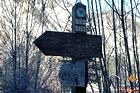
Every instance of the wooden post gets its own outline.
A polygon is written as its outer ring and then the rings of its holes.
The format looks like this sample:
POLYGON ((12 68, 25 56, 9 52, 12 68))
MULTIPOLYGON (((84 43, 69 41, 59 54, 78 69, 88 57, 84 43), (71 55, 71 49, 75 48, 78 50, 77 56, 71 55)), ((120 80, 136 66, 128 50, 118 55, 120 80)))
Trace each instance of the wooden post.
MULTIPOLYGON (((86 6, 84 5, 80 2, 76 4, 75 4, 72 9, 72 32, 76 33, 85 34, 86 36, 86 6)), ((72 87, 72 93, 86 93, 87 80, 88 78, 87 79, 88 75, 88 71, 87 62, 85 61, 86 62, 85 69, 85 87, 72 87)), ((72 60, 77 61, 80 59, 84 60, 86 58, 72 58, 72 60)))
POLYGON ((86 69, 85 74, 85 80, 86 78, 85 82, 86 86, 84 87, 73 87, 72 89, 72 93, 86 93, 86 89, 88 80, 88 72, 87 61, 86 63, 85 67, 86 65, 85 71, 86 69), (74 90, 74 91, 73 92, 73 90, 74 90))
MULTIPOLYGON (((83 32, 81 28, 79 32, 79 28, 77 32, 77 28, 76 30, 77 26, 79 27, 83 27, 86 28, 86 24, 84 24, 80 23, 82 25, 79 25, 79 23, 77 24, 76 21, 77 23, 76 19, 84 21, 82 20, 86 20, 86 15, 84 15, 84 13, 86 10, 86 7, 86 6, 80 3, 78 3, 73 7, 72 12, 72 16, 73 14, 72 19, 72 32, 76 34, 77 33, 81 34, 85 34, 86 36, 86 30, 84 31, 83 32), (79 17, 82 17, 76 13, 74 12, 79 10, 75 10, 79 8, 75 8, 77 7, 82 7, 83 9, 81 10, 84 10, 85 9, 85 11, 84 11, 83 11, 83 15, 81 16, 85 16, 80 19, 76 17, 78 16, 79 17)), ((87 62, 85 61, 86 62, 85 67, 85 85, 86 83, 85 87, 72 87, 71 89, 71 93, 86 93, 87 80, 88 78, 87 79, 88 75, 88 71, 87 62)), ((86 58, 82 58, 78 57, 76 58, 72 58, 73 61, 83 60, 86 58)))
MULTIPOLYGON (((71 87, 71 93, 86 93, 86 89, 88 81, 88 64, 86 60, 85 63, 85 87, 71 87)), ((74 61, 84 60, 86 58, 72 58, 73 62, 74 61)))
POLYGON ((72 89, 72 93, 86 93, 86 87, 73 87, 72 89))

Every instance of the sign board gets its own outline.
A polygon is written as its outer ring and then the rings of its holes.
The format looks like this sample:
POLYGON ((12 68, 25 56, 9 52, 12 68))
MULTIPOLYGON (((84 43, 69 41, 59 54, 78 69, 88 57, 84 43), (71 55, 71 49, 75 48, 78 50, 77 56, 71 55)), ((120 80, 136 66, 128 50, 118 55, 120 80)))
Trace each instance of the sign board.
POLYGON ((72 9, 72 31, 77 32, 86 32, 86 6, 83 4, 79 2, 75 4, 72 9))
POLYGON ((71 61, 67 62, 63 62, 65 63, 61 66, 59 73, 60 82, 62 86, 70 87, 74 86, 85 87, 86 86, 85 73, 85 61, 69 62, 71 61))
POLYGON ((102 57, 102 40, 101 36, 97 35, 90 35, 82 33, 75 33, 59 32, 47 31, 44 33, 38 38, 34 41, 34 44, 46 55, 60 56, 77 57, 102 57))

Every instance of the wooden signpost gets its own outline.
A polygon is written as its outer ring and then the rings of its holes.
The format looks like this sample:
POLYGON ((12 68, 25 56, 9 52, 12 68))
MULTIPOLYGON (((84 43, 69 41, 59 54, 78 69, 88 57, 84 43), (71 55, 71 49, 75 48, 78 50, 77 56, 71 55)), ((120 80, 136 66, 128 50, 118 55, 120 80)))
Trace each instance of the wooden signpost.
POLYGON ((101 51, 102 45, 102 40, 101 36, 95 35, 89 35, 81 33, 72 33, 60 32, 46 31, 46 32, 42 34, 39 38, 34 41, 34 44, 46 55, 61 56, 78 57, 100 57, 102 54, 102 49, 101 51))
MULTIPOLYGON (((71 33, 61 32, 47 31, 44 33, 38 38, 34 41, 34 43, 45 55, 58 56, 65 56, 72 57, 74 62, 75 61, 84 60, 84 58, 85 58, 102 57, 102 37, 98 35, 91 35, 83 33, 71 33)), ((86 92, 87 76, 87 68, 88 70, 87 66, 84 66, 85 72, 83 72, 85 76, 85 81, 81 81, 84 82, 85 82, 85 86, 86 87, 82 86, 81 87, 77 85, 77 88, 76 86, 72 88, 72 93, 86 93, 85 90, 86 92)), ((70 74, 74 73, 75 72, 71 72, 70 74)), ((87 65, 86 61, 85 64, 86 65, 87 65)), ((71 85, 73 84, 69 84, 67 85, 71 85)), ((75 66, 76 68, 76 65, 75 66)))
POLYGON ((86 62, 82 64, 82 61, 79 65, 79 60, 84 60, 85 58, 87 59, 89 58, 102 57, 102 37, 99 35, 92 35, 86 34, 86 6, 80 3, 78 3, 73 7, 72 14, 72 31, 71 33, 61 32, 47 31, 34 41, 34 43, 45 55, 54 56, 63 56, 70 57, 72 58, 72 62, 74 62, 78 61, 78 63, 69 64, 65 64, 61 69, 59 74, 61 78, 62 82, 64 85, 69 82, 70 82, 70 84, 66 84, 72 87, 72 93, 86 93, 86 88, 88 80, 88 70, 87 61, 84 61, 86 62), (70 81, 70 79, 69 78, 67 82, 68 75, 71 75, 74 74, 78 76, 69 76, 75 81, 70 81), (66 67, 67 68, 73 68, 73 70, 67 70, 72 72, 70 73, 66 73, 67 71, 66 67), (74 66, 78 66, 76 67, 82 66, 81 69, 76 68, 74 69, 74 66), (83 73, 82 72, 85 74, 79 74, 77 72, 73 71, 75 70, 79 71, 79 73, 83 73), (82 80, 85 80, 81 82, 80 81, 82 80), (67 67, 70 65, 71 67, 67 67), (76 82, 80 82, 80 83, 76 83, 76 82), (82 78, 79 77, 83 76, 82 77, 82 78), (84 82, 86 83, 83 83, 84 82))

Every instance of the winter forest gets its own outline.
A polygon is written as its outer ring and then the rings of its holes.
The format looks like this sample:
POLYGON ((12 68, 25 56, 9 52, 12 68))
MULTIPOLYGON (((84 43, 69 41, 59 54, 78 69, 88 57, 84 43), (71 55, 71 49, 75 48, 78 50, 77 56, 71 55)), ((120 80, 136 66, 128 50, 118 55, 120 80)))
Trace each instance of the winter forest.
MULTIPOLYGON (((71 89, 70 87, 61 86, 58 75, 60 66, 62 65, 64 60, 69 60, 70 58, 59 56, 45 56, 33 43, 33 41, 46 31, 71 32, 72 28, 72 7, 77 0, 73 4, 68 0, 0 0, 0 93, 70 93, 71 89)), ((87 93, 136 93, 140 93, 140 41, 139 43, 140 35, 140 0, 84 0, 83 5, 85 3, 87 10, 86 12, 87 18, 86 26, 88 34, 97 35, 102 35, 102 48, 103 58, 90 58, 88 62, 88 84, 87 93)))

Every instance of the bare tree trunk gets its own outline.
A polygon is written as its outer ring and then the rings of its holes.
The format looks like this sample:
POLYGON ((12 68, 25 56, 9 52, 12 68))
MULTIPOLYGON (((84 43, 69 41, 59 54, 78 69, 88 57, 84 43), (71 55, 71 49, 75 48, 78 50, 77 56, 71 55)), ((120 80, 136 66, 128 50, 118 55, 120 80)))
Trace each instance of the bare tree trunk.
MULTIPOLYGON (((132 0, 130 0, 131 8, 131 12, 132 26, 132 40, 133 44, 132 42, 133 46, 133 49, 134 61, 136 64, 137 74, 136 72, 138 79, 139 91, 140 89, 140 72, 139 59, 138 51, 137 40, 136 35, 137 37, 136 28, 136 21, 135 23, 136 19, 135 21, 136 18, 134 19, 133 4, 132 0)), ((138 92, 140 93, 140 91, 138 92)), ((135 65, 134 64, 134 66, 135 66, 135 65)))
POLYGON ((35 76, 35 82, 34 89, 35 93, 38 93, 37 89, 38 79, 39 75, 38 77, 39 74, 40 64, 41 59, 40 61, 41 57, 40 53, 41 55, 40 51, 38 55, 37 68, 35 76))
POLYGON ((111 93, 110 87, 110 83, 109 76, 107 72, 106 63, 103 57, 103 59, 99 58, 101 59, 99 59, 101 64, 100 64, 103 76, 103 92, 106 93, 111 93))
MULTIPOLYGON (((101 59, 99 59, 101 64, 100 65, 103 76, 103 89, 104 93, 111 93, 110 88, 109 80, 108 71, 106 67, 106 59, 105 44, 105 35, 103 31, 104 38, 103 36, 104 42, 103 50, 104 48, 103 52, 104 50, 103 59, 99 58, 101 59)), ((96 21, 95 16, 93 2, 93 0, 91 0, 92 14, 93 23, 94 23, 95 34, 98 34, 97 29, 96 21)), ((100 20, 98 10, 98 5, 97 7, 98 3, 97 5, 97 0, 95 0, 96 8, 98 25, 99 34, 101 34, 100 29, 101 29, 100 26, 100 20)), ((99 89, 100 93, 101 93, 100 85, 98 81, 99 89)), ((103 26, 103 21, 101 18, 102 22, 102 28, 104 31, 103 26)), ((100 5, 100 13, 101 11, 101 4, 100 5)), ((102 2, 98 2, 100 3, 102 2)))
MULTIPOLYGON (((112 14, 113 20, 112 18, 113 24, 112 23, 113 26, 114 38, 115 52, 115 59, 116 71, 116 75, 118 76, 119 75, 118 70, 118 52, 117 41, 117 37, 116 33, 117 35, 116 28, 116 24, 115 11, 115 5, 114 0, 112 0, 112 10, 113 8, 112 14)), ((119 93, 119 81, 117 77, 116 78, 115 77, 116 81, 116 85, 117 93, 119 93)), ((116 90, 115 91, 116 93, 116 90)))
POLYGON ((29 21, 29 5, 30 7, 29 2, 31 1, 26 1, 28 2, 27 5, 28 8, 27 9, 26 24, 26 43, 25 47, 26 45, 25 56, 25 75, 24 79, 25 77, 24 90, 23 91, 27 93, 28 93, 27 90, 27 88, 29 84, 28 80, 29 82, 28 77, 28 69, 29 55, 29 27, 28 29, 29 21))
POLYGON ((17 32, 16 25, 17 21, 15 20, 17 19, 16 16, 16 10, 17 6, 16 8, 17 3, 16 5, 16 0, 15 1, 15 6, 14 4, 15 9, 14 7, 14 14, 15 12, 14 17, 14 60, 13 69, 13 73, 14 77, 13 75, 14 81, 13 79, 14 83, 14 92, 17 93, 17 40, 16 36, 17 32))
MULTIPOLYGON (((40 61, 41 57, 41 52, 39 50, 38 55, 37 68, 35 76, 35 82, 34 89, 35 93, 39 92, 37 90, 38 79, 39 75, 38 77, 39 73, 40 65, 41 59, 40 61)), ((46 0, 44 3, 44 0, 40 1, 42 2, 41 15, 41 19, 40 20, 42 23, 42 33, 44 32, 43 29, 44 31, 44 26, 45 22, 44 17, 45 14, 44 13, 46 4, 46 0)))
MULTIPOLYGON (((104 31, 103 17, 102 13, 101 0, 99 0, 100 13, 101 17, 100 15, 101 19, 101 27, 103 40, 103 53, 104 61, 107 62, 106 59, 106 48, 105 44, 106 42, 105 41, 106 39, 104 31)), ((100 86, 99 85, 100 93, 102 93, 101 90, 100 86)), ((109 70, 105 73, 108 73, 109 75, 109 70)), ((109 89, 110 91, 110 87, 109 85, 109 89)), ((107 64, 109 65, 108 62, 107 64)), ((109 68, 108 67, 108 69, 109 69, 109 68)), ((108 80, 108 82, 109 82, 109 81, 108 80)))
MULTIPOLYGON (((101 87, 101 84, 99 76, 98 70, 99 69, 95 68, 96 78, 98 84, 99 92, 102 93, 101 89, 102 91, 101 87)), ((92 64, 97 66, 97 60, 95 58, 95 62, 96 63, 92 64)))
MULTIPOLYGON (((138 90, 140 90, 140 64, 139 57, 138 49, 137 38, 136 39, 137 34, 136 32, 135 41, 136 53, 136 62, 135 60, 136 64, 137 72, 138 81, 138 85, 137 85, 139 88, 138 90)), ((136 22, 136 18, 135 21, 136 22)), ((138 92, 140 93, 140 91, 138 92)), ((137 23, 135 23, 135 24, 136 24, 137 23)))
POLYGON ((100 28, 100 20, 99 16, 98 7, 97 0, 95 0, 96 10, 97 16, 97 20, 98 26, 97 24, 98 28, 98 32, 100 36, 101 33, 100 28))
POLYGON ((95 16, 93 3, 93 0, 91 0, 92 13, 92 17, 94 25, 95 33, 96 35, 97 33, 97 29, 95 16))
MULTIPOLYGON (((124 19, 124 0, 121 0, 121 17, 122 27, 124 39, 125 47, 126 52, 129 66, 128 72, 129 76, 132 74, 131 62, 129 50, 128 44, 128 40, 126 34, 125 24, 124 19)), ((132 91, 134 89, 133 84, 131 81, 130 83, 132 91)), ((133 91, 132 93, 134 93, 133 91)))

